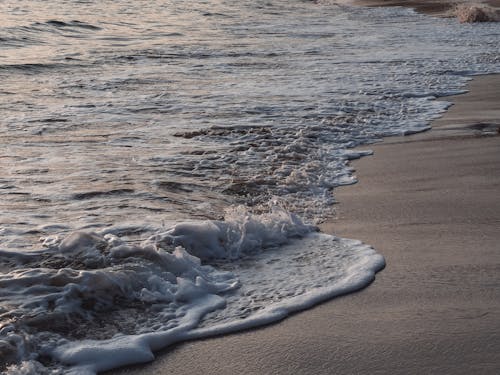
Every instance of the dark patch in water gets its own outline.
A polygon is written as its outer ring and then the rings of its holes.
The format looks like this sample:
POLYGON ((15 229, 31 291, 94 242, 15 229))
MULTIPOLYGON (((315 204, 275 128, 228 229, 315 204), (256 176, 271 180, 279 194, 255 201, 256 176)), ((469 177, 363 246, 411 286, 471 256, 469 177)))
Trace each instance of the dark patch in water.
POLYGON ((218 152, 219 151, 211 150, 191 150, 187 151, 181 152, 181 154, 186 155, 204 155, 217 154, 218 152))
POLYGON ((187 187, 187 185, 172 181, 161 181, 156 184, 159 188, 161 188, 169 191, 178 192, 189 192, 187 193, 193 192, 193 190, 187 187))
POLYGON ((72 198, 76 200, 82 200, 96 198, 109 196, 113 195, 117 195, 134 193, 134 189, 113 189, 115 190, 103 191, 93 191, 89 192, 77 193, 72 195, 72 198))
POLYGON ((41 71, 49 69, 54 69, 65 66, 62 64, 55 64, 33 63, 27 63, 25 64, 10 64, 0 65, 0 72, 3 70, 9 70, 20 71, 24 73, 28 73, 35 74, 41 71))
POLYGON ((87 23, 76 20, 71 21, 69 22, 65 22, 57 20, 50 20, 45 23, 49 25, 60 28, 71 27, 76 27, 91 30, 99 30, 102 28, 87 23))
POLYGON ((46 118, 48 119, 39 120, 42 122, 49 123, 64 122, 68 122, 68 119, 60 118, 46 118))
POLYGON ((202 129, 194 131, 184 132, 179 132, 174 134, 175 137, 187 138, 188 139, 194 138, 200 136, 222 136, 235 135, 258 134, 267 134, 271 133, 271 129, 268 127, 245 126, 235 127, 225 127, 215 126, 207 129, 202 129))
POLYGON ((70 24, 72 26, 88 29, 93 30, 101 30, 101 28, 97 26, 85 23, 77 20, 73 20, 70 24))
POLYGON ((253 193, 257 190, 255 184, 251 184, 244 182, 238 182, 234 183, 231 183, 227 188, 222 191, 223 193, 228 194, 243 196, 247 196, 252 194, 253 193))
POLYGON ((64 22, 55 20, 50 20, 46 22, 46 24, 58 27, 63 27, 68 26, 68 24, 64 22))

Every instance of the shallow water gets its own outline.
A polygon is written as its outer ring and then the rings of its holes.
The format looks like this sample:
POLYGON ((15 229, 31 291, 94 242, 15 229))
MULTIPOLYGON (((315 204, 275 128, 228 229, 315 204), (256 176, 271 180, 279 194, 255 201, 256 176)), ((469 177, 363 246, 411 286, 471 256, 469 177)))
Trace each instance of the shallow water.
POLYGON ((420 132, 449 105, 435 98, 461 92, 469 75, 499 71, 499 24, 460 25, 453 20, 434 19, 403 9, 364 9, 299 1, 211 1, 195 2, 51 1, 4 1, 0 6, 3 17, 0 27, 0 140, 0 185, 1 235, 0 351, 11 372, 98 371, 129 362, 151 360, 150 351, 179 340, 273 321, 312 303, 366 285, 383 265, 383 259, 363 244, 315 234, 313 225, 334 216, 334 187, 356 181, 346 161, 366 154, 348 150, 353 147, 374 142, 384 136, 420 132), (116 361, 102 362, 102 354, 87 351, 94 345, 110 350, 116 361))

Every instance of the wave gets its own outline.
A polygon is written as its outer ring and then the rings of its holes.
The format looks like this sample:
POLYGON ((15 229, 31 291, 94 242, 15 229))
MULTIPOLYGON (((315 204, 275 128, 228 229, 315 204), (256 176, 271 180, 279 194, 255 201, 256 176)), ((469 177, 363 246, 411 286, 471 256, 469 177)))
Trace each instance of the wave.
POLYGON ((90 30, 100 30, 103 28, 91 24, 76 20, 73 20, 68 22, 57 20, 50 20, 45 22, 45 24, 59 28, 78 28, 90 30))
POLYGON ((0 47, 7 48, 20 48, 32 46, 37 46, 50 44, 53 36, 70 37, 81 37, 87 34, 100 31, 101 27, 77 20, 68 21, 54 20, 49 20, 44 22, 33 22, 27 25, 20 25, 5 27, 0 27, 0 31, 2 35, 0 38, 1 43, 0 47))
POLYGON ((0 64, 0 74, 2 71, 13 72, 21 72, 27 74, 34 74, 43 72, 47 70, 58 70, 67 67, 67 65, 63 63, 18 63, 14 64, 0 64))
POLYGON ((296 216, 276 207, 266 214, 252 215, 241 206, 227 213, 226 220, 180 223, 137 244, 128 242, 108 229, 98 233, 78 231, 64 237, 50 236, 44 239, 45 249, 27 252, 0 251, 0 260, 10 269, 0 275, 0 300, 5 307, 0 312, 0 338, 1 364, 9 375, 16 373, 22 368, 34 368, 39 374, 51 371, 93 373, 123 365, 152 360, 154 351, 179 341, 223 333, 264 324, 281 319, 290 313, 332 297, 366 286, 384 265, 383 258, 372 249, 358 241, 346 240, 315 232, 315 227, 305 224, 296 216))

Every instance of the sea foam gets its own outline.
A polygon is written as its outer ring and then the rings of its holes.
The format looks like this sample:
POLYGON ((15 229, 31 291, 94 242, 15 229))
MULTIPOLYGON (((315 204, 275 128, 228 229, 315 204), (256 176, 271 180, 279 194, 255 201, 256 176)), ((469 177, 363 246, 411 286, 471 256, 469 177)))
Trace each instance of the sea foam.
POLYGON ((1 312, 0 340, 4 361, 13 363, 7 373, 12 374, 31 368, 39 372, 54 370, 70 373, 93 373, 128 364, 153 360, 153 351, 180 341, 231 332, 280 320, 292 312, 304 309, 329 298, 361 288, 371 282, 375 273, 384 266, 384 259, 366 244, 315 232, 315 227, 305 224, 296 216, 276 207, 266 214, 254 215, 239 207, 227 214, 226 220, 182 223, 149 238, 141 244, 129 244, 112 234, 75 232, 63 238, 46 242, 47 248, 21 257, 3 251, 0 258, 17 264, 11 271, 0 275, 0 303, 10 308, 1 312))

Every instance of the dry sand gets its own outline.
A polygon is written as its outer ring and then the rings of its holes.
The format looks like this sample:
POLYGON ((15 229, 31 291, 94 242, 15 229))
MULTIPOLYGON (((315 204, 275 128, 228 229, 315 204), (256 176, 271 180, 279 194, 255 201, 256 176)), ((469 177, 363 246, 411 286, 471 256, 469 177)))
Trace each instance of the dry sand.
POLYGON ((116 373, 125 374, 424 374, 499 374, 500 370, 500 138, 497 131, 500 124, 500 75, 477 77, 470 85, 471 93, 451 98, 456 103, 443 118, 433 123, 438 129, 410 137, 387 139, 384 143, 373 146, 376 156, 364 158, 354 163, 360 182, 356 185, 338 189, 338 220, 323 226, 323 230, 342 236, 361 239, 372 245, 386 257, 387 265, 372 285, 360 292, 342 297, 291 317, 273 326, 226 336, 181 344, 160 355, 156 361, 145 366, 131 367, 116 373), (475 126, 480 122, 489 126, 475 126))

